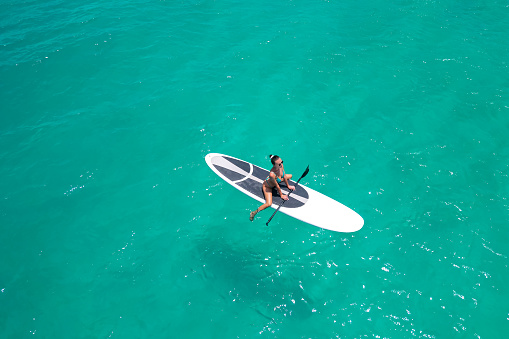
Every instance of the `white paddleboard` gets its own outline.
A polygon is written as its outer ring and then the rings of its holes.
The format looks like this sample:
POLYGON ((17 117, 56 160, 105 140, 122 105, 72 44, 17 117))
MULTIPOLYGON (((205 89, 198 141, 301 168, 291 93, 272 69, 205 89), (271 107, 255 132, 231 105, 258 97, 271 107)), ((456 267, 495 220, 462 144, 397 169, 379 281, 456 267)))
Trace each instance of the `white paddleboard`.
MULTIPOLYGON (((302 221, 318 227, 338 232, 355 232, 362 228, 364 221, 360 215, 351 209, 335 200, 303 185, 299 184, 280 209, 281 212, 302 221)), ((205 160, 209 167, 219 176, 224 180, 240 191, 260 202, 265 204, 265 199, 262 190, 262 186, 263 182, 269 174, 269 171, 245 161, 229 156, 217 153, 211 153, 206 155, 205 160)), ((275 189, 274 191, 272 208, 277 209, 282 200, 275 189)), ((284 195, 289 192, 283 181, 280 185, 284 195)), ((295 182, 291 180, 290 184, 295 186, 295 182)), ((269 213, 266 218, 270 218, 269 213)))

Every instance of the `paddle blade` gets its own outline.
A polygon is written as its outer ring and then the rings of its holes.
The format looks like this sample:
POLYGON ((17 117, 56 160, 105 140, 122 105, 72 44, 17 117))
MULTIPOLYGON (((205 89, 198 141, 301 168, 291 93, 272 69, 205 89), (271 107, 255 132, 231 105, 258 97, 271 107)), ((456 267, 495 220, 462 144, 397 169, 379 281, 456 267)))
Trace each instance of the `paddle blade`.
POLYGON ((308 165, 305 171, 301 177, 302 178, 306 176, 309 172, 309 165, 308 165))
POLYGON ((305 177, 309 172, 309 165, 308 165, 305 171, 299 179, 298 178, 297 184, 299 183, 301 179, 305 177))

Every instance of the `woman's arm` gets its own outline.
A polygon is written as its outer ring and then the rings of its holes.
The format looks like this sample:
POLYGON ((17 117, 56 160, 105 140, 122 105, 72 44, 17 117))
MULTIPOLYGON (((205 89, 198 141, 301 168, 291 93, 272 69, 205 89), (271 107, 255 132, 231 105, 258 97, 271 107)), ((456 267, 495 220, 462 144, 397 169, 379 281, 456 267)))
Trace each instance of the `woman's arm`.
MULTIPOLYGON (((295 187, 290 185, 287 177, 285 176, 287 175, 283 175, 283 180, 288 188, 289 189, 293 191, 295 188, 295 187)), ((283 173, 285 173, 284 169, 284 165, 282 169, 283 171, 283 173)))

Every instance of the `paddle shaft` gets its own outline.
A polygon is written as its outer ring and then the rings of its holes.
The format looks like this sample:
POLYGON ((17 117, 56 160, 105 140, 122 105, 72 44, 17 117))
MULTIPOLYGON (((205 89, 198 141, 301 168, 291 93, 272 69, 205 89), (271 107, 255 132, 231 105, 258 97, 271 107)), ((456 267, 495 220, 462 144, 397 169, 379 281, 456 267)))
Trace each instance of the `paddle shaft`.
MULTIPOLYGON (((267 222, 266 225, 267 226, 281 207, 287 200, 283 200, 279 205, 275 212, 272 215, 267 222)), ((297 182, 296 181, 295 189, 296 191, 297 186, 302 178, 306 176, 308 174, 309 170, 309 166, 308 165, 306 169, 304 172, 297 182)), ((287 196, 289 199, 290 194, 295 190, 291 190, 288 194, 287 196)))

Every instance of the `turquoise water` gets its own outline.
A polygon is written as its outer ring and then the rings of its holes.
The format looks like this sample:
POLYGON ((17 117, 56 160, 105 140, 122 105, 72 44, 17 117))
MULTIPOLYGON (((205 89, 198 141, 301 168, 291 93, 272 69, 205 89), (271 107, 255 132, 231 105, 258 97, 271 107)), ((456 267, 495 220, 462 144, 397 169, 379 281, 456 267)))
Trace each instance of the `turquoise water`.
POLYGON ((0 15, 0 337, 5 338, 431 338, 504 338, 509 332, 509 200, 509 63, 509 7, 506 1, 279 1, 98 1, 53 1, 1 1, 0 15), (264 210, 252 224, 247 217, 259 204, 226 184, 207 167, 203 157, 210 152, 225 153, 269 168, 268 153, 281 155, 287 171, 299 176, 309 163, 312 172, 301 182, 351 207, 366 220, 360 232, 344 234, 322 230, 279 213, 266 228, 270 212, 264 210))

